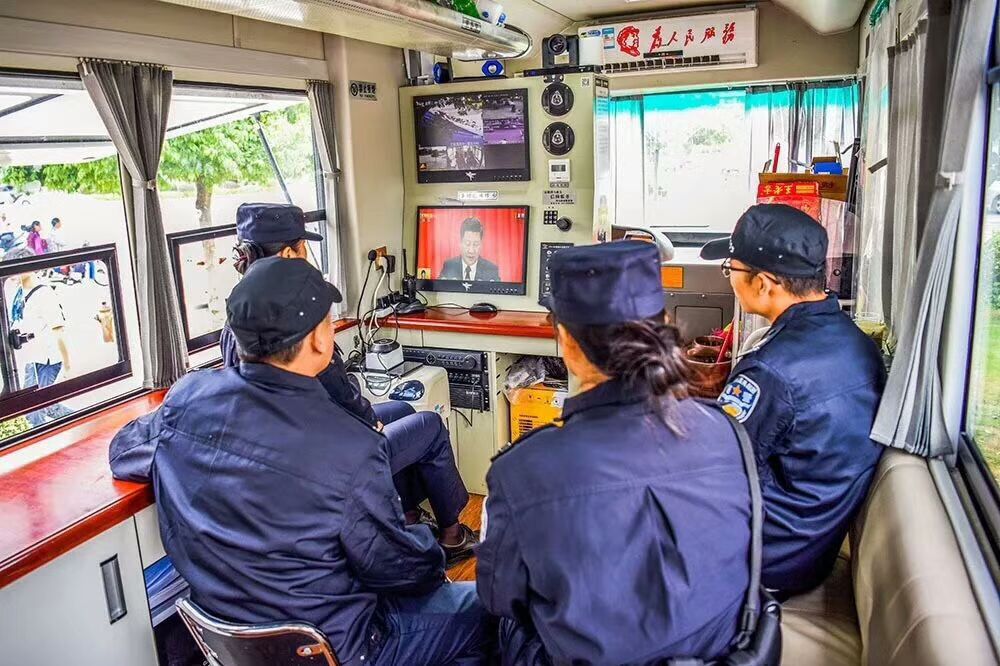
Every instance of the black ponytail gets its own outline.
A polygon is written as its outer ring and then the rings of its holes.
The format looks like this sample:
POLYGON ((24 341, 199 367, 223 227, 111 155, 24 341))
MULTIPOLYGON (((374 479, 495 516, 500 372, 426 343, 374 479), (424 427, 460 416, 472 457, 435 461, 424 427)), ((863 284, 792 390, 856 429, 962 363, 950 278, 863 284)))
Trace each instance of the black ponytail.
POLYGON ((680 429, 671 417, 677 402, 689 396, 689 370, 680 345, 680 334, 676 327, 666 323, 664 316, 607 326, 584 326, 569 324, 562 324, 577 342, 589 360, 605 374, 624 383, 628 390, 648 395, 667 425, 677 433, 680 429))

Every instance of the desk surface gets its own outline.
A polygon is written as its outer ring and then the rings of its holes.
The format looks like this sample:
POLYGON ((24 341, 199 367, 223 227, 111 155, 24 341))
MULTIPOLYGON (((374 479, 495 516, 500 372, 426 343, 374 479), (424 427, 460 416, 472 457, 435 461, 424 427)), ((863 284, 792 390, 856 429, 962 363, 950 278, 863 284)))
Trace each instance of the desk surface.
POLYGON ((389 318, 384 321, 384 326, 419 330, 449 332, 482 335, 489 335, 551 339, 555 339, 555 332, 548 312, 500 311, 494 314, 475 314, 459 308, 434 308, 418 314, 389 318))
POLYGON ((66 445, 56 451, 0 474, 0 588, 7 585, 153 504, 153 494, 151 485, 116 481, 112 477, 108 461, 108 447, 115 433, 128 422, 155 409, 162 402, 165 391, 148 394, 98 413, 52 433, 47 433, 3 454, 14 455, 42 438, 49 443, 65 437, 66 445))

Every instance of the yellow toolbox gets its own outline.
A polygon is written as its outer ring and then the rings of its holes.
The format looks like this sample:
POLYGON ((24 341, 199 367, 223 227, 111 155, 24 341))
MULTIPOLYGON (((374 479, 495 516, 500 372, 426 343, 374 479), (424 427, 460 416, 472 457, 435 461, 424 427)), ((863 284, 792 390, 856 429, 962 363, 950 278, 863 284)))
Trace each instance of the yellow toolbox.
POLYGON ((515 441, 532 431, 540 427, 551 424, 561 417, 563 403, 568 394, 565 381, 541 384, 511 391, 510 400, 511 441, 515 441))

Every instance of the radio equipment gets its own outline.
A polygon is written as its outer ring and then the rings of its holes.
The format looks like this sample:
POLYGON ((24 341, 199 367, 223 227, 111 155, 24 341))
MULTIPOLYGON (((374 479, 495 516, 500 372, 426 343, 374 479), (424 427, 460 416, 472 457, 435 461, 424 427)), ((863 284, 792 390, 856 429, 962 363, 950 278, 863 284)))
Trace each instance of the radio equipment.
POLYGON ((488 366, 486 352, 449 349, 404 347, 403 352, 405 360, 446 369, 448 376, 452 407, 474 409, 481 411, 490 411, 488 366))

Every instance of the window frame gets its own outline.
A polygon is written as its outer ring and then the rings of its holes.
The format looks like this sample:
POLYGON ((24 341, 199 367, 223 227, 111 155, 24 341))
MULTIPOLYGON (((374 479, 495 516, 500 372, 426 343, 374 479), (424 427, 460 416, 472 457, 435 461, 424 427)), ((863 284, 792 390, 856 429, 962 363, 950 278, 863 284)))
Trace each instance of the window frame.
POLYGON ((965 374, 965 383, 961 417, 961 428, 952 476, 965 510, 995 583, 1000 587, 1000 487, 978 445, 970 423, 970 407, 972 407, 975 333, 979 316, 980 277, 987 219, 986 198, 988 194, 988 181, 990 150, 990 132, 1000 121, 1000 112, 994 113, 994 95, 1000 95, 1000 77, 994 75, 1000 71, 994 68, 987 80, 987 100, 984 149, 981 170, 981 203, 977 228, 978 234, 973 276, 973 293, 969 318, 970 324, 965 374))
MULTIPOLYGON (((114 243, 0 262, 0 286, 5 279, 26 273, 78 263, 101 260, 107 268, 119 361, 112 365, 41 388, 34 387, 0 395, 0 420, 10 419, 85 393, 132 376, 132 369, 116 247, 114 243)), ((0 367, 5 387, 17 385, 15 379, 16 366, 14 351, 9 341, 11 328, 7 315, 8 306, 5 295, 0 287, 0 307, 4 308, 0 320, 0 367)))
MULTIPOLYGON (((174 283, 177 291, 180 311, 187 350, 189 354, 199 353, 218 345, 221 336, 222 328, 210 332, 196 337, 191 336, 187 314, 185 291, 180 269, 181 265, 180 251, 183 246, 232 235, 235 246, 237 229, 236 225, 232 224, 172 233, 165 236, 167 240, 174 283)), ((324 210, 306 212, 304 216, 307 224, 326 221, 326 214, 324 210)), ((324 250, 320 261, 324 260, 326 253, 325 239, 321 246, 324 250)), ((212 365, 216 361, 209 361, 207 365, 212 365)))
POLYGON ((222 328, 210 332, 196 337, 191 336, 187 314, 186 302, 184 285, 181 273, 181 260, 180 253, 183 246, 232 235, 235 246, 237 229, 235 224, 223 225, 173 233, 166 236, 170 255, 171 269, 176 290, 178 296, 179 306, 186 346, 189 354, 197 353, 218 345, 221 334, 222 328))
MULTIPOLYGON (((233 235, 235 244, 236 224, 227 224, 192 229, 166 234, 174 283, 176 287, 186 346, 189 354, 194 354, 208 350, 218 345, 222 328, 193 338, 190 333, 183 282, 180 272, 180 249, 182 245, 233 235)), ((176 81, 172 89, 208 97, 247 96, 259 96, 261 100, 280 98, 310 104, 307 93, 302 90, 242 86, 201 82, 176 81)), ((317 259, 322 273, 328 276, 330 268, 329 225, 323 223, 328 219, 326 186, 316 140, 316 132, 310 112, 310 130, 317 209, 304 212, 306 224, 317 223, 323 239, 317 259)), ((257 126, 261 142, 279 187, 285 194, 287 204, 296 205, 287 201, 288 196, 284 186, 284 176, 274 157, 265 130, 257 126)), ((206 365, 214 365, 218 360, 209 360, 206 365)), ((197 126, 198 122, 171 129, 193 125, 197 126)), ((167 140, 173 137, 168 134, 167 140)))

